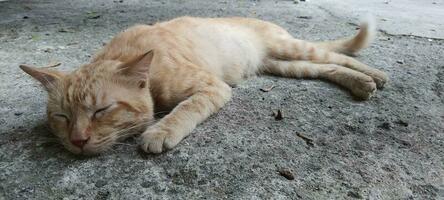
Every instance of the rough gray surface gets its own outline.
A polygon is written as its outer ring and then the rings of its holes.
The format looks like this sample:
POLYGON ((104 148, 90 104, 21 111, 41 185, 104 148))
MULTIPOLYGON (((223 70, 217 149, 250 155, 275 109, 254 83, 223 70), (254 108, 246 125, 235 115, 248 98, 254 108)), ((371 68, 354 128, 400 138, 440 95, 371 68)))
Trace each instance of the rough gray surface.
MULTIPOLYGON (((46 0, 42 1, 0 1, 0 199, 140 199, 192 199, 197 198, 272 199, 444 199, 444 79, 443 38, 442 12, 444 1, 421 1, 424 8, 433 8, 422 11, 414 7, 392 9, 403 1, 376 1, 354 4, 349 0, 334 5, 330 0, 317 0, 295 4, 291 1, 186 1, 180 0, 143 2, 135 0, 93 1, 46 0), (61 69, 70 70, 88 61, 93 53, 118 32, 135 23, 150 23, 183 15, 204 16, 243 16, 256 17, 275 22, 289 29, 296 37, 313 40, 332 39, 354 33, 357 13, 363 7, 382 19, 383 28, 373 45, 358 56, 359 60, 384 70, 390 74, 391 82, 370 101, 357 102, 345 91, 332 84, 315 80, 300 80, 271 77, 252 78, 234 89, 234 97, 226 107, 201 125, 175 149, 157 156, 139 153, 134 139, 126 141, 126 145, 116 146, 115 150, 99 157, 83 158, 71 155, 55 142, 45 125, 45 92, 17 67, 23 63, 44 65, 52 61, 63 62, 61 69), (271 110, 282 109, 286 118, 277 122, 270 116, 271 110), (293 172, 295 180, 288 180, 279 174, 279 169, 287 169, 293 172), (404 12, 423 17, 412 21, 402 18, 404 12), (277 86, 271 92, 263 93, 258 89, 270 85, 277 86), (313 139, 314 146, 308 145, 297 133, 313 139), (414 34, 436 38, 432 40, 424 37, 410 36, 402 30, 411 30, 414 34), (425 26, 419 26, 422 22, 431 24, 435 29, 436 35, 425 26), (340 6, 347 3, 350 9, 340 6)), ((409 0, 402 5, 416 5, 409 0)))

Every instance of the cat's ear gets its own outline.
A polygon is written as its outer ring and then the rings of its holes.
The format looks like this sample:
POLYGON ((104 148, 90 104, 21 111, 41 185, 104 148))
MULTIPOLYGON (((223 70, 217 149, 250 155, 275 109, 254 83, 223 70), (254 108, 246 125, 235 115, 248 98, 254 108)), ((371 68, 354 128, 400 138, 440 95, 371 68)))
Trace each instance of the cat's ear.
POLYGON ((122 64, 119 68, 119 70, 123 76, 125 76, 135 81, 139 88, 144 88, 148 85, 147 84, 148 71, 152 62, 154 54, 152 49, 149 51, 136 57, 128 62, 122 64))
POLYGON ((129 76, 133 78, 146 79, 148 75, 148 71, 153 59, 154 54, 152 50, 149 51, 139 56, 138 56, 131 60, 127 62, 122 64, 119 68, 121 69, 119 69, 124 75, 129 76))
POLYGON ((20 65, 20 68, 25 72, 30 75, 37 80, 48 90, 52 89, 57 83, 59 81, 65 76, 63 73, 58 71, 46 68, 39 68, 33 67, 26 65, 20 65))

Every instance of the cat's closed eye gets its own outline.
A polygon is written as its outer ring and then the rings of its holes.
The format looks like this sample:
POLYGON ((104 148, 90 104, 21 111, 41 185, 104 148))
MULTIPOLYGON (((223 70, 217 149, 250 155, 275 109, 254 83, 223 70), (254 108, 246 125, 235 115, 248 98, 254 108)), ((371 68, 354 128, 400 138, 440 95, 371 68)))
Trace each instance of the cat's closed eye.
POLYGON ((110 104, 110 105, 103 107, 95 111, 93 115, 93 119, 96 119, 102 117, 106 114, 106 112, 110 110, 114 104, 110 104))
POLYGON ((66 114, 60 113, 56 113, 51 116, 57 120, 68 122, 69 122, 69 118, 66 114))

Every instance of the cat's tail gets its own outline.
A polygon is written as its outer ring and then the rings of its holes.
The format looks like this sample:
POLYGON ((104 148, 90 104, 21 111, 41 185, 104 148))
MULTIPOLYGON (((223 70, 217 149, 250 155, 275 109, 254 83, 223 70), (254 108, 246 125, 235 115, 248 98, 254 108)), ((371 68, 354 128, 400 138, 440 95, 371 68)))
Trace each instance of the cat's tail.
POLYGON ((361 22, 358 33, 354 37, 330 41, 319 42, 315 44, 320 48, 332 51, 349 55, 355 55, 360 50, 367 47, 371 43, 374 38, 376 34, 376 23, 374 17, 368 14, 361 22))

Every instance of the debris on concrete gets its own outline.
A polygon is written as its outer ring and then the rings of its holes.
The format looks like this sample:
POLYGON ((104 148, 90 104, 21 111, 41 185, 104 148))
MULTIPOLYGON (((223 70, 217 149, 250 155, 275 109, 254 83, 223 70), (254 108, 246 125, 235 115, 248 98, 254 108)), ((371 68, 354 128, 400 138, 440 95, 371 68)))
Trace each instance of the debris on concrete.
POLYGON ((284 177, 289 180, 294 180, 295 178, 292 172, 288 169, 279 169, 278 171, 280 175, 284 177))
POLYGON ((261 88, 259 89, 263 92, 268 92, 272 90, 275 86, 276 85, 272 85, 267 87, 261 88))
POLYGON ((314 146, 313 139, 310 138, 300 133, 297 133, 296 135, 305 141, 308 146, 312 147, 314 146))
POLYGON ((284 118, 281 110, 279 108, 277 111, 273 111, 273 115, 275 120, 278 121, 285 119, 284 118))

